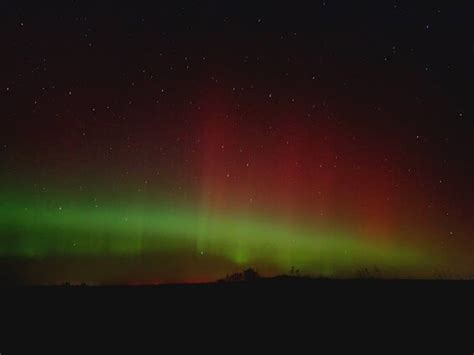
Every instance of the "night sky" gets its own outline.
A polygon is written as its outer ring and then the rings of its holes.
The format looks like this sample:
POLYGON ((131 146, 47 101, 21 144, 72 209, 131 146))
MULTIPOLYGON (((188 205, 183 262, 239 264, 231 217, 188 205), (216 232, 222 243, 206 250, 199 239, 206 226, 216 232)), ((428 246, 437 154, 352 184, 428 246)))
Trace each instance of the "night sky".
POLYGON ((474 276, 474 124, 473 120, 474 6, 470 1, 315 1, 307 3, 258 1, 173 1, 148 4, 68 0, 55 3, 4 1, 0 4, 0 282, 51 283, 126 284, 211 281, 251 266, 266 276, 288 273, 292 267, 312 276, 357 277, 366 269, 377 277, 418 278, 457 278, 474 276))

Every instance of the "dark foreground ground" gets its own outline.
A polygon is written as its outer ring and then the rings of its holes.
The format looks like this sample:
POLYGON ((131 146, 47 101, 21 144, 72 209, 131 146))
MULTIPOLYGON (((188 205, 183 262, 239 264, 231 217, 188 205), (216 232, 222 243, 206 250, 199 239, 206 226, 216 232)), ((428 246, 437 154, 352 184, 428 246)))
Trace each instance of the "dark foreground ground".
POLYGON ((389 312, 399 306, 437 312, 444 310, 454 313, 469 310, 474 304, 474 280, 416 280, 338 279, 318 279, 299 277, 279 276, 271 278, 261 278, 251 281, 221 282, 190 284, 174 284, 131 286, 100 286, 78 285, 28 286, 0 286, 3 312, 26 310, 50 312, 63 308, 67 312, 73 313, 83 307, 98 307, 104 310, 119 310, 124 312, 128 310, 145 311, 174 311, 220 307, 225 312, 231 312, 235 309, 246 308, 250 310, 276 307, 283 310, 305 307, 323 312, 330 306, 333 310, 348 309, 356 310, 362 307, 372 308, 379 307, 379 312, 389 312))
MULTIPOLYGON (((255 339, 266 339, 264 333, 271 332, 272 343, 297 336, 298 344, 309 341, 316 347, 328 337, 335 336, 342 340, 331 343, 333 347, 354 345, 347 339, 354 338, 363 344, 374 344, 371 339, 383 339, 383 343, 390 348, 415 342, 426 347, 424 353, 435 353, 427 350, 435 347, 438 353, 455 354, 459 353, 470 354, 474 352, 474 281, 348 280, 337 280, 278 277, 247 282, 145 286, 21 286, 0 288, 2 336, 8 335, 7 339, 30 334, 37 339, 58 339, 89 339, 91 333, 99 337, 111 332, 115 342, 128 339, 134 334, 158 342, 168 341, 178 334, 182 341, 172 342, 175 347, 200 344, 207 346, 223 339, 238 344, 255 339)), ((28 341, 14 343, 13 347, 33 344, 28 341)))

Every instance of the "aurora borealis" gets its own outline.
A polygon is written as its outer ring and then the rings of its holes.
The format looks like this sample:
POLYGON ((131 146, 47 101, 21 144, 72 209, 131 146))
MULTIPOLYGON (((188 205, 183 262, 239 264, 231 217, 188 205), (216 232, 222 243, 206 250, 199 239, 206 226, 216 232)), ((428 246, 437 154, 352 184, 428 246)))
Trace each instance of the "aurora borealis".
POLYGON ((0 252, 2 282, 120 284, 211 281, 251 266, 265 275, 287 274, 292 267, 307 275, 352 278, 367 268, 377 277, 414 278, 473 277, 473 212, 472 103, 470 91, 472 48, 461 39, 471 29, 465 4, 392 2, 356 6, 342 1, 321 1, 307 7, 204 3, 137 5, 58 4, 50 10, 37 5, 4 4, 2 14, 4 56, 1 94, 0 175, 0 252))
POLYGON ((420 251, 415 251, 403 246, 394 246, 359 240, 349 231, 327 226, 311 229, 300 225, 296 227, 282 223, 273 223, 239 215, 202 214, 175 207, 168 203, 161 206, 142 204, 134 208, 127 204, 107 204, 99 208, 76 202, 59 207, 25 203, 2 206, 4 235, 12 234, 12 238, 4 240, 2 252, 4 256, 46 257, 57 256, 73 257, 110 255, 137 258, 147 254, 192 252, 195 259, 201 259, 221 257, 237 266, 256 265, 272 270, 283 272, 298 264, 304 270, 313 270, 324 276, 332 276, 337 272, 349 272, 352 268, 370 265, 383 265, 390 270, 404 270, 408 272, 422 263, 425 267, 432 266, 432 261, 420 251))

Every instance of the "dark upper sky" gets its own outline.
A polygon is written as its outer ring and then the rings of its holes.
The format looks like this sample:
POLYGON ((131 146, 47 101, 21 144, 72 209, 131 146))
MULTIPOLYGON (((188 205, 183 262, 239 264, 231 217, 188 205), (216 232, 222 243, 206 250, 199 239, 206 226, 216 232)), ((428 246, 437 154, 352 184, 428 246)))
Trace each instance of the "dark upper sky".
MULTIPOLYGON (((255 95, 273 91, 275 97, 296 97, 310 100, 317 93, 333 111, 349 111, 354 121, 378 121, 388 129, 405 129, 408 134, 415 133, 431 138, 428 144, 443 145, 442 156, 452 150, 453 155, 459 155, 469 148, 471 100, 472 58, 474 50, 469 35, 472 31, 470 20, 472 8, 467 0, 453 3, 433 1, 426 2, 398 1, 317 1, 299 6, 267 2, 178 2, 166 5, 156 2, 152 4, 64 1, 48 6, 36 2, 4 1, 1 6, 2 72, 2 117, 8 129, 18 128, 18 124, 28 124, 38 115, 46 126, 49 121, 40 115, 43 110, 55 110, 59 114, 69 110, 78 114, 96 103, 112 102, 118 113, 125 114, 129 101, 147 111, 162 88, 167 96, 164 104, 177 106, 208 89, 214 79, 218 81, 215 86, 225 91, 252 85, 258 93, 242 100, 258 101, 255 95), (80 96, 66 97, 69 91, 80 96)), ((6 143, 16 139, 14 134, 7 134, 6 143)))

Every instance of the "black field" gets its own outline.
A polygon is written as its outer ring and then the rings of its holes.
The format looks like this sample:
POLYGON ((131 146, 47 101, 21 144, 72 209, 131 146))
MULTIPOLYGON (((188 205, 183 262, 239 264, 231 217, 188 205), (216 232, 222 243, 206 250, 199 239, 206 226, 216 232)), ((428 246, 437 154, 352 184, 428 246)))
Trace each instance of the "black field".
POLYGON ((57 338, 66 339, 69 347, 77 341, 82 345, 97 340, 111 339, 109 345, 132 341, 132 348, 135 352, 141 345, 156 342, 170 344, 176 349, 191 346, 217 346, 221 341, 233 347, 263 341, 265 348, 279 346, 280 341, 297 341, 290 346, 293 350, 311 344, 313 350, 324 348, 322 344, 329 344, 333 350, 349 350, 373 348, 377 351, 402 348, 414 350, 414 342, 426 349, 445 354, 472 353, 472 303, 474 299, 474 282, 466 280, 375 280, 370 279, 350 280, 316 279, 281 276, 250 281, 197 284, 178 284, 147 286, 18 286, 1 288, 3 335, 12 342, 9 346, 13 353, 28 348, 33 344, 36 349, 58 349, 57 338), (341 340, 333 342, 333 336, 341 340), (18 338, 30 341, 13 340, 18 338))

